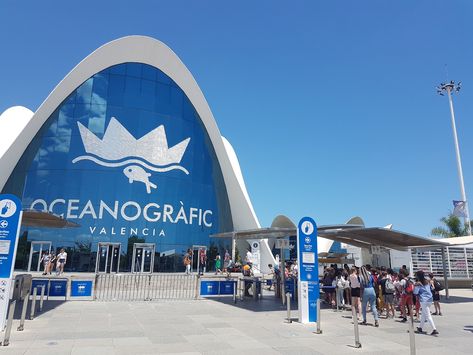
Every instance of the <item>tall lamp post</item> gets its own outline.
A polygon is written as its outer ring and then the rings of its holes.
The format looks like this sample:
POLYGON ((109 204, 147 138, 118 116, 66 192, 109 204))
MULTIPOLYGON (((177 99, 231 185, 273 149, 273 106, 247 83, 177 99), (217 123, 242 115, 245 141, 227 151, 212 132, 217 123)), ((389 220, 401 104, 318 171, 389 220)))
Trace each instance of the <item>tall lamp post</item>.
POLYGON ((465 213, 464 222, 468 231, 468 235, 472 235, 470 223, 469 209, 465 191, 461 160, 458 140, 455 120, 453 104, 452 95, 459 92, 461 87, 461 82, 455 83, 453 80, 448 83, 441 83, 437 88, 437 93, 443 97, 446 92, 448 97, 451 116, 452 125, 454 140, 456 154, 457 166, 459 178, 461 193, 461 197, 465 204, 465 213))

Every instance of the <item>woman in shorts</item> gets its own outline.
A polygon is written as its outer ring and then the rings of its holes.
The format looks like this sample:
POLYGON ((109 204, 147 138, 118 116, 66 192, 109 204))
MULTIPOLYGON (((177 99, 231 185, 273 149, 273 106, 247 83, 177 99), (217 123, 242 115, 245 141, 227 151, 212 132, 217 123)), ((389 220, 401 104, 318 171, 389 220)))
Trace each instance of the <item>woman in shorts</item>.
POLYGON ((64 267, 67 260, 67 254, 64 249, 61 249, 60 252, 57 257, 56 273, 59 275, 61 275, 64 271, 64 267))
POLYGON ((357 272, 357 268, 354 266, 350 269, 351 272, 349 277, 351 294, 352 301, 352 305, 358 313, 358 320, 362 320, 360 318, 361 312, 360 291, 361 284, 360 283, 360 279, 357 272))

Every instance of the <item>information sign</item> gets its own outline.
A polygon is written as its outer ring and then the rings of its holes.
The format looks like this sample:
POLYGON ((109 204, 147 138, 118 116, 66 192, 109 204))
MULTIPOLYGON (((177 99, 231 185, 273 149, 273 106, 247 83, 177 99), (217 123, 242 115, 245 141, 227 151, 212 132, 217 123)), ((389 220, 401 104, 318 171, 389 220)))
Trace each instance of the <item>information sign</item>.
POLYGON ((66 279, 64 279, 59 280, 50 280, 50 287, 48 296, 53 297, 66 297, 67 291, 67 285, 68 281, 66 279))
POLYGON ((71 297, 91 297, 92 295, 92 280, 71 280, 71 294, 70 292, 71 297))
POLYGON ((317 237, 317 226, 314 220, 309 217, 304 217, 299 221, 297 233, 297 242, 299 270, 298 276, 299 286, 298 291, 299 317, 300 323, 312 323, 317 321, 317 317, 316 306, 320 293, 319 289, 318 264, 317 237))
POLYGON ((12 276, 16 254, 19 230, 21 225, 22 209, 21 202, 16 196, 8 194, 2 194, 0 197, 0 330, 3 330, 5 326, 7 311, 12 280, 12 276))

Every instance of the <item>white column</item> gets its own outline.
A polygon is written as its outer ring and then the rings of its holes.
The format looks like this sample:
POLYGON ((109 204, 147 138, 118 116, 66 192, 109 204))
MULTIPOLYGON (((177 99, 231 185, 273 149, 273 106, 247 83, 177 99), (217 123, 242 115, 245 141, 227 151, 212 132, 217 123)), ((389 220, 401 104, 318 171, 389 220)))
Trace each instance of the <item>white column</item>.
POLYGON ((468 235, 472 235, 471 231, 469 211, 464 184, 464 181, 462 169, 461 159, 458 140, 455 119, 454 113, 453 102, 451 92, 451 88, 448 86, 447 91, 451 115, 452 127, 454 139, 456 155, 457 165, 458 172, 461 192, 461 197, 464 202, 465 200, 465 207, 466 217, 464 218, 464 222, 467 228, 468 235))

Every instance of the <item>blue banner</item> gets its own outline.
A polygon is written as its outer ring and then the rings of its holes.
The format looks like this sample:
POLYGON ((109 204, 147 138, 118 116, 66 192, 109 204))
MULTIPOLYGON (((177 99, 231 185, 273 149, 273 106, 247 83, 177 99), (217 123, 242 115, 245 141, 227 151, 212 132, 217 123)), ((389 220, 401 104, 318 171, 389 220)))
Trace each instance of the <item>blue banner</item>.
POLYGON ((11 278, 13 269, 16 251, 16 247, 21 215, 22 211, 22 206, 20 201, 15 195, 5 194, 0 196, 0 278, 11 278))
POLYGON ((16 196, 9 194, 2 194, 0 197, 0 330, 4 329, 5 325, 10 292, 12 282, 11 280, 15 261, 18 238, 19 230, 21 224, 22 208, 21 202, 16 196))
POLYGON ((201 281, 200 294, 201 296, 205 296, 218 295, 219 293, 219 281, 201 281))
POLYGON ((88 297, 92 296, 92 281, 90 280, 71 280, 71 297, 88 297))
POLYGON ((299 221, 298 228, 298 236, 297 241, 299 273, 299 299, 300 321, 303 323, 317 322, 316 304, 320 294, 319 286, 318 267, 317 234, 317 226, 314 220, 309 217, 304 217, 299 221))
POLYGON ((67 280, 51 280, 50 283, 49 296, 66 297, 67 289, 67 280))
POLYGON ((220 281, 219 294, 222 295, 233 295, 236 283, 236 281, 220 281))
POLYGON ((33 279, 32 282, 31 291, 31 295, 35 294, 34 293, 34 289, 36 286, 37 290, 37 294, 40 294, 41 292, 41 288, 45 286, 45 290, 44 295, 46 295, 46 297, 49 293, 49 279, 33 279))

